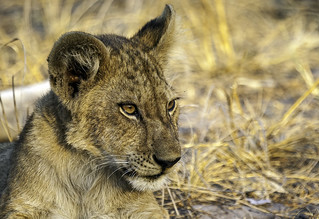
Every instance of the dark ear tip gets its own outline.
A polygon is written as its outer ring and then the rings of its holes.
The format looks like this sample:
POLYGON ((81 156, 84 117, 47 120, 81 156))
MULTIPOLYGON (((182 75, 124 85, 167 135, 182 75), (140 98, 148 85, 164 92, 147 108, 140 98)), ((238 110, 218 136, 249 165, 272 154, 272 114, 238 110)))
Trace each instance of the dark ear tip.
POLYGON ((166 4, 163 12, 161 16, 161 17, 165 17, 169 16, 170 17, 175 14, 175 12, 173 6, 169 4, 166 4))
POLYGON ((170 4, 166 4, 165 7, 164 11, 165 10, 174 11, 174 9, 172 5, 170 4))

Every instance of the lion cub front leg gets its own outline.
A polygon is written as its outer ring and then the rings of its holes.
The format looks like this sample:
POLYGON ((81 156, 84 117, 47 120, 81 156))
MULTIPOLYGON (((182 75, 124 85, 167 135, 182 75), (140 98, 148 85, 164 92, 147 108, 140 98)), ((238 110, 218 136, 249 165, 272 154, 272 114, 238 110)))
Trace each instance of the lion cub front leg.
POLYGON ((9 219, 30 219, 31 217, 26 216, 28 215, 24 215, 20 213, 9 213, 8 215, 4 216, 4 218, 9 219))
POLYGON ((26 205, 23 203, 15 203, 11 202, 11 203, 4 206, 1 206, 0 213, 0 218, 3 219, 34 219, 47 218, 49 215, 47 211, 41 211, 37 209, 36 209, 32 206, 26 205))
POLYGON ((28 213, 19 212, 13 211, 9 211, 11 210, 7 209, 4 211, 8 213, 1 213, 0 218, 5 219, 34 219, 47 218, 48 215, 47 214, 37 213, 33 213, 32 215, 28 213))

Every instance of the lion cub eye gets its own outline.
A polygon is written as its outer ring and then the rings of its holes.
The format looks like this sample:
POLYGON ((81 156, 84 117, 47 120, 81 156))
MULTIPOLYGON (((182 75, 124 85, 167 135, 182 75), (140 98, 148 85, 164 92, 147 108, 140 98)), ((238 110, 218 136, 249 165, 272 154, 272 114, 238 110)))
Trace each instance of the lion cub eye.
POLYGON ((129 116, 133 116, 137 114, 137 109, 135 105, 131 104, 122 104, 124 105, 120 105, 120 109, 122 113, 127 115, 129 116))
POLYGON ((169 113, 171 113, 175 110, 176 106, 176 100, 173 100, 169 102, 167 106, 167 109, 169 113))

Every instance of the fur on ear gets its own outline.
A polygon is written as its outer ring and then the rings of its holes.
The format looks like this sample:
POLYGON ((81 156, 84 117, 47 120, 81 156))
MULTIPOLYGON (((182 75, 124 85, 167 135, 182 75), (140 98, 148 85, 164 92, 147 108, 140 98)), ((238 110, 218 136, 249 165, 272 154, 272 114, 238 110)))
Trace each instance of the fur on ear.
POLYGON ((143 26, 131 39, 139 42, 143 45, 143 49, 147 52, 151 53, 161 61, 166 61, 168 51, 173 43, 174 39, 175 31, 175 11, 171 5, 166 5, 161 15, 150 21, 143 26))
POLYGON ((92 35, 84 32, 68 32, 60 37, 53 47, 48 58, 48 64, 51 88, 61 99, 63 101, 69 101, 75 98, 86 90, 91 88, 96 80, 98 72, 101 71, 101 67, 105 66, 104 63, 107 59, 107 49, 101 41, 92 35))

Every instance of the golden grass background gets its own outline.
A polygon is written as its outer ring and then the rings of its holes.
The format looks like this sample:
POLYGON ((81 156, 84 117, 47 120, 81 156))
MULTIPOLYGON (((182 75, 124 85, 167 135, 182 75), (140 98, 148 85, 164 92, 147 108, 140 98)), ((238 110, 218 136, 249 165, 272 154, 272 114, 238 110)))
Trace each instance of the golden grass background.
POLYGON ((11 88, 13 75, 15 86, 30 84, 47 79, 47 66, 46 59, 54 42, 63 33, 72 30, 80 30, 92 33, 112 33, 131 36, 147 21, 160 14, 166 2, 172 4, 177 12, 180 29, 176 49, 172 56, 169 77, 182 96, 181 137, 185 154, 183 167, 171 186, 159 193, 159 201, 169 209, 173 218, 195 218, 205 214, 212 217, 212 212, 203 212, 193 207, 197 205, 223 205, 230 211, 244 205, 256 211, 289 218, 293 217, 300 218, 319 217, 319 115, 318 111, 319 79, 319 41, 318 26, 319 6, 316 0, 288 0, 284 1, 272 0, 186 0, 182 1, 118 0, 92 0, 88 1, 72 0, 47 1, 43 0, 1 0, 0 8, 0 90, 11 88), (257 204, 248 200, 266 201, 266 204, 257 204), (285 208, 273 208, 276 203, 282 204, 285 208))

